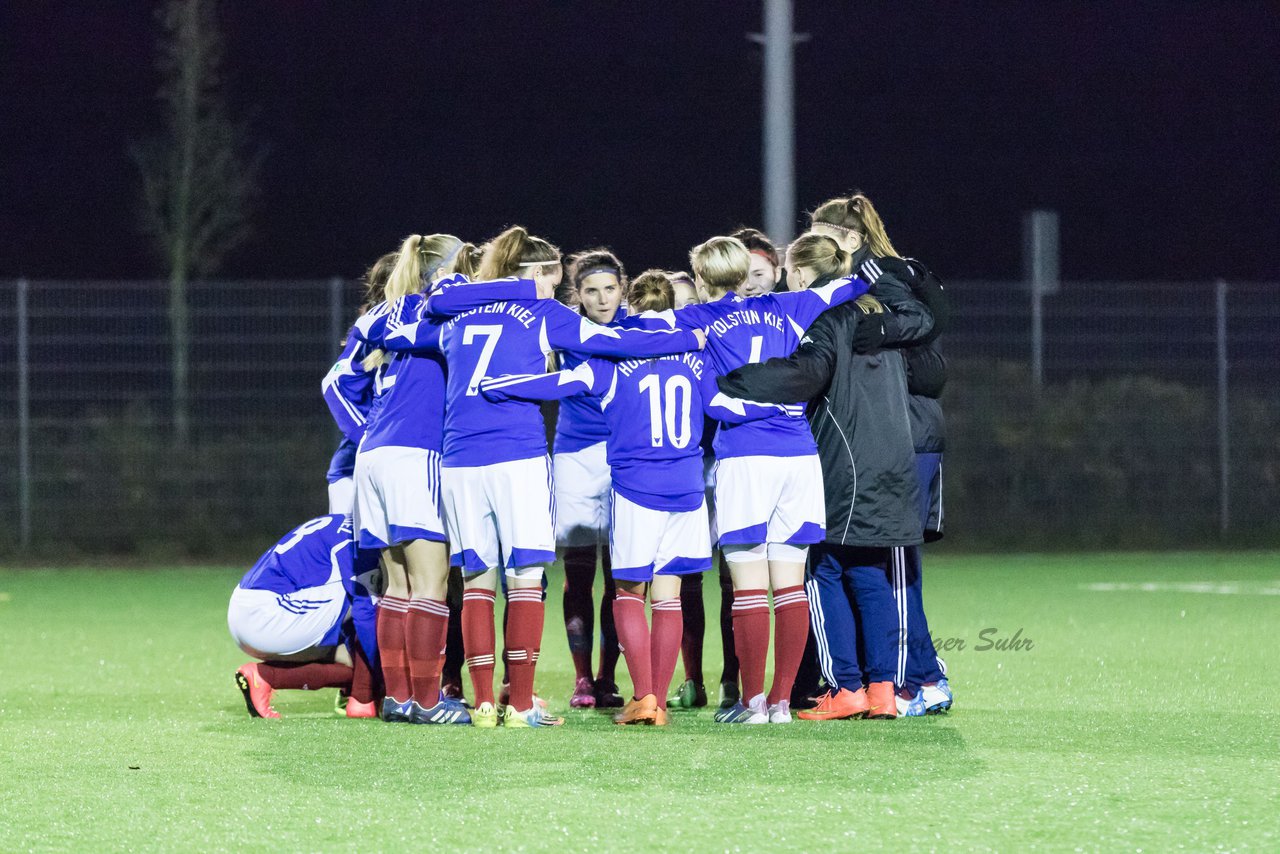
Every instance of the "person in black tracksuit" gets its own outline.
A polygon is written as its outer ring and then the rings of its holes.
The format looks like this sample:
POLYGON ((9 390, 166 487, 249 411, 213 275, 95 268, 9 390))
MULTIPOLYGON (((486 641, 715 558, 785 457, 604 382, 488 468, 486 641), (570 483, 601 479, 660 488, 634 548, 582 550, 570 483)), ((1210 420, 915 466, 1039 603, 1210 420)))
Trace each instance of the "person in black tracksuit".
MULTIPOLYGON (((942 455, 946 428, 938 399, 946 380, 945 363, 935 345, 936 339, 950 322, 950 305, 941 283, 921 262, 901 258, 890 241, 882 221, 870 199, 861 193, 827 201, 812 213, 811 228, 815 233, 826 234, 855 255, 855 269, 870 283, 884 274, 911 285, 914 295, 928 306, 936 321, 931 331, 902 351, 907 363, 912 433, 917 453, 917 472, 921 490, 921 516, 926 542, 942 537, 942 455)), ((934 713, 949 710, 953 700, 941 661, 936 654, 923 610, 921 553, 919 547, 906 547, 895 554, 894 591, 902 621, 900 626, 897 679, 900 711, 909 714, 934 713)))
MULTIPOLYGON (((842 305, 819 316, 793 355, 743 367, 719 379, 720 389, 730 396, 769 402, 811 402, 808 414, 822 465, 827 514, 825 543, 812 549, 808 586, 823 675, 830 690, 816 708, 798 716, 822 719, 860 716, 893 717, 896 713, 894 694, 900 621, 891 583, 897 547, 919 546, 923 538, 918 509, 919 495, 908 405, 906 362, 899 351, 885 346, 911 343, 929 334, 934 318, 898 278, 883 272, 872 286, 884 309, 866 301, 842 305), (865 692, 857 654, 858 623, 844 588, 847 583, 856 601, 866 653, 865 692)), ((788 252, 787 279, 798 275, 792 256, 809 241, 833 241, 812 233, 796 241, 788 252)), ((868 253, 853 256, 855 268, 868 253)))
MULTIPOLYGON (((865 260, 858 272, 870 280, 879 269, 909 283, 914 295, 930 309, 935 326, 925 338, 901 351, 906 363, 909 398, 908 407, 920 493, 919 511, 925 543, 935 541, 943 537, 942 462, 945 449, 945 421, 939 399, 946 382, 946 363, 936 345, 937 338, 950 322, 950 304, 940 281, 917 260, 890 257, 865 260)), ((897 676, 900 713, 915 714, 935 713, 949 710, 952 699, 943 664, 935 649, 924 610, 922 590, 922 549, 911 545, 898 556, 893 580, 895 596, 902 619, 897 676)))

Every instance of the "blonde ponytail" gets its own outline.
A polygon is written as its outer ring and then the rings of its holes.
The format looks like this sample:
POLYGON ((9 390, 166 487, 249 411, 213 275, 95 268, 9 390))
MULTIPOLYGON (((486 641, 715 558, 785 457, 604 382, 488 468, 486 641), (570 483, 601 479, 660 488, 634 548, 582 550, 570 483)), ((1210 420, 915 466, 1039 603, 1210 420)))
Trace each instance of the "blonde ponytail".
MULTIPOLYGON (((415 234, 406 238, 403 242, 395 264, 386 282, 383 297, 388 304, 410 294, 419 293, 435 279, 455 272, 468 247, 475 248, 455 236, 446 234, 420 235, 415 234)), ((386 352, 379 348, 361 360, 365 371, 375 370, 386 362, 386 352)))
POLYGON ((559 250, 547 241, 531 235, 521 226, 513 226, 500 234, 486 245, 477 275, 480 280, 492 280, 513 276, 520 272, 522 267, 527 271, 530 266, 541 264, 549 266, 559 265, 561 261, 559 250))
POLYGON ((863 233, 872 253, 878 257, 900 257, 890 241, 882 221, 870 199, 860 192, 853 195, 849 201, 851 209, 855 210, 861 219, 863 233))
POLYGON ((833 238, 811 233, 802 236, 792 243, 788 250, 788 258, 793 266, 810 270, 819 278, 833 278, 850 275, 852 258, 833 238))
POLYGON ((883 222, 870 199, 862 192, 855 192, 851 197, 830 199, 817 207, 810 216, 811 225, 828 225, 838 230, 851 231, 859 235, 871 253, 879 257, 900 257, 887 235, 883 222))

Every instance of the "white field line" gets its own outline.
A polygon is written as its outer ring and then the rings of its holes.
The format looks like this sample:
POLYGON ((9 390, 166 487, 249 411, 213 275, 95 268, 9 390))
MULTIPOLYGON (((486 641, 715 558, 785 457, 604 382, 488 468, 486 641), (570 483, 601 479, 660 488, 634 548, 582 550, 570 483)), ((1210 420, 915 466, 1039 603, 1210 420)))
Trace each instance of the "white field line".
POLYGON ((1204 581, 1202 582, 1098 582, 1079 585, 1080 589, 1095 592, 1136 592, 1181 593, 1227 595, 1247 595, 1280 596, 1280 581, 1204 581))

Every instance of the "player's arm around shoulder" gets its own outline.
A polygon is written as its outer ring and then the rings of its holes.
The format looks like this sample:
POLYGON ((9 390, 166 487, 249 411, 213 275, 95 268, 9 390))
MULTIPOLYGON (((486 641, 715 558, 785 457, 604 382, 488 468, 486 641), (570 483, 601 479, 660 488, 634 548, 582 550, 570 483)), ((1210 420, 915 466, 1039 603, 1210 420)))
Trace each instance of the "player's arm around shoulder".
POLYGON ((439 317, 452 317, 499 301, 535 301, 538 297, 536 285, 532 280, 512 278, 478 282, 470 282, 464 275, 458 274, 438 281, 432 292, 426 299, 425 313, 439 317))
POLYGON ((762 363, 745 365, 719 378, 719 390, 732 397, 774 403, 804 403, 821 394, 830 383, 841 347, 840 340, 848 320, 844 316, 850 308, 846 305, 823 314, 810 326, 796 351, 789 356, 772 358, 762 363))
POLYGON ((609 363, 593 359, 585 362, 572 369, 545 374, 517 374, 483 378, 478 386, 484 397, 494 403, 514 399, 532 401, 555 400, 579 394, 591 393, 598 384, 605 365, 612 372, 612 367, 609 363))
POLYGON ((620 358, 646 358, 670 355, 701 349, 705 342, 705 336, 700 330, 676 329, 669 320, 645 329, 638 325, 648 314, 628 317, 622 325, 608 326, 598 324, 562 305, 545 300, 537 305, 545 320, 544 331, 550 346, 596 356, 620 358))

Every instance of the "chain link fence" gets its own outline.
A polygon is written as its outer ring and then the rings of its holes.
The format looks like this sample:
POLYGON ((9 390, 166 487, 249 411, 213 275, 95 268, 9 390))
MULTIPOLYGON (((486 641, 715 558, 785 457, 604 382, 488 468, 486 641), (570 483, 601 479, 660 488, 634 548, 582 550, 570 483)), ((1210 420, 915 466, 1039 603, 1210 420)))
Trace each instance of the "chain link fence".
MULTIPOLYGON (((1027 287, 1020 282, 950 281, 947 286, 956 308, 954 324, 941 343, 953 373, 944 401, 949 427, 945 482, 949 542, 969 548, 1073 548, 1280 544, 1280 285, 1269 283, 1066 282, 1043 302, 1036 331, 1027 287)), ((0 282, 0 380, 1 554, 58 558, 110 555, 160 559, 243 556, 326 506, 324 475, 337 436, 318 389, 361 298, 356 283, 334 279, 298 281, 216 281, 191 284, 190 439, 175 442, 166 282, 12 281, 0 282)))

